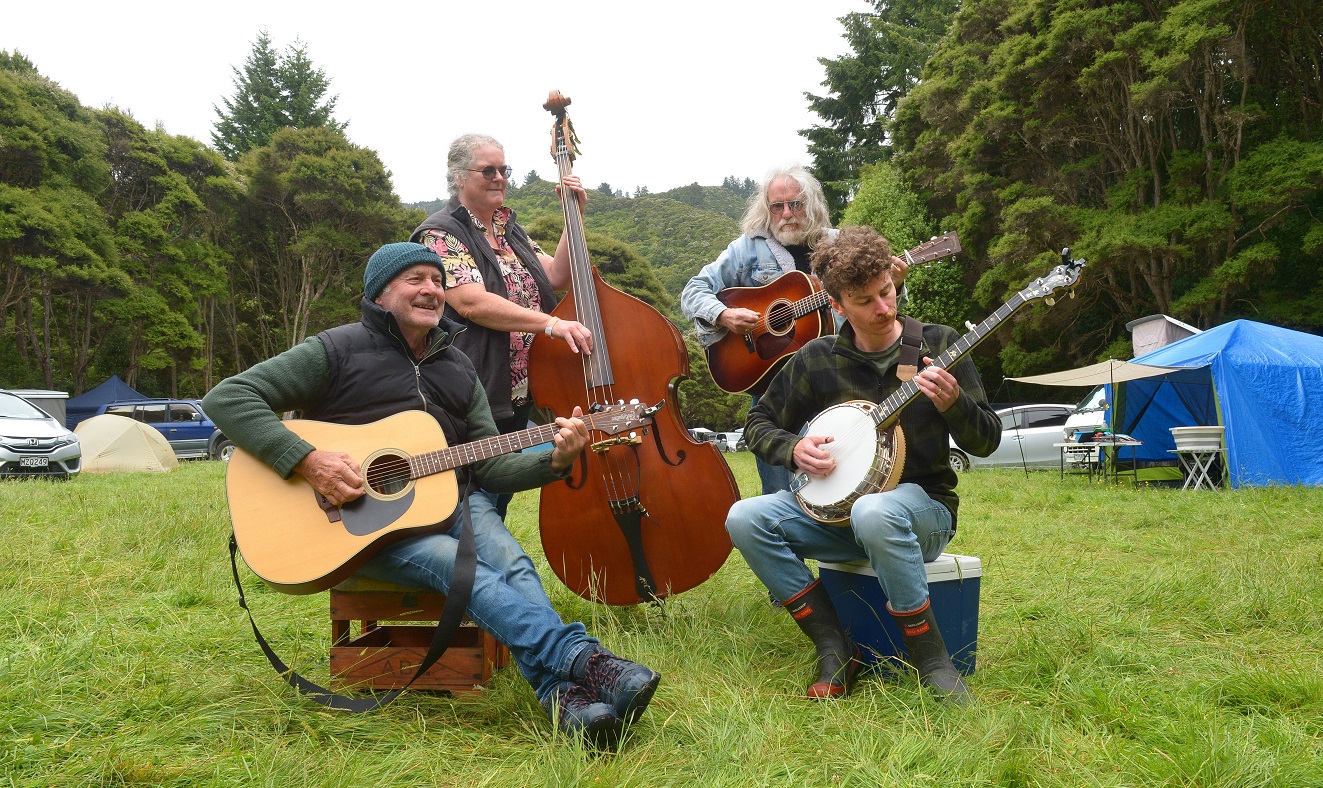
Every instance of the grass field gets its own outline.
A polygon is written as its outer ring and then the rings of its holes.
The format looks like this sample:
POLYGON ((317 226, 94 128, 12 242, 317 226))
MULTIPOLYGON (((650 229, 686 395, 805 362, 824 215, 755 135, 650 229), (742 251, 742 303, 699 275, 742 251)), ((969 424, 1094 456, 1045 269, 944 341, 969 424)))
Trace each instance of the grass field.
MULTIPOLYGON (((947 710, 922 693, 911 675, 866 681, 846 701, 814 704, 801 697, 814 668, 811 648, 785 613, 769 606, 765 592, 736 553, 709 582, 656 607, 608 608, 572 596, 546 568, 536 534, 536 492, 516 498, 512 526, 535 558, 562 617, 581 620, 609 647, 664 672, 656 699, 617 755, 597 755, 555 737, 528 687, 512 668, 501 672, 482 695, 466 700, 415 691, 374 715, 337 714, 301 699, 268 667, 236 602, 225 549, 229 529, 220 463, 194 462, 166 475, 86 475, 68 483, 0 482, 0 785, 539 786, 583 785, 1122 786, 1323 786, 1323 488, 1285 488, 1206 492, 1103 486, 1049 472, 978 471, 961 476, 961 529, 950 550, 983 559, 977 670, 969 682, 981 701, 968 710, 947 710)), ((263 632, 281 655, 312 679, 327 681, 326 595, 282 596, 246 574, 245 591, 263 632)), ((757 485, 750 454, 727 455, 746 495, 757 485)))

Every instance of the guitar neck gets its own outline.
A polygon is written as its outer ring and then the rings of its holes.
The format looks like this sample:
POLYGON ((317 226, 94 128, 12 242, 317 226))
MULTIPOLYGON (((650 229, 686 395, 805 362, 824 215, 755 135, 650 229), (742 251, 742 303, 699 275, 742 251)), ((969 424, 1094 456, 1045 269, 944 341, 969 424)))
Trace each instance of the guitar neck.
MULTIPOLYGON (((957 234, 953 231, 920 244, 904 253, 907 263, 912 266, 935 260, 962 251, 957 234)), ((796 301, 792 304, 794 320, 829 306, 829 297, 825 290, 819 290, 810 295, 796 301)))
MULTIPOLYGON (((517 432, 499 435, 477 441, 424 453, 409 458, 410 477, 415 479, 450 470, 482 460, 517 451, 551 441, 559 428, 555 423, 517 432)), ((584 421, 591 426, 591 417, 584 417, 584 421)))
MULTIPOLYGON (((989 335, 1001 322, 1025 305, 1029 301, 1021 294, 1017 294, 999 308, 991 315, 953 343, 933 360, 932 366, 948 369, 956 363, 989 335)), ((903 382, 898 389, 880 403, 879 407, 873 411, 872 417, 880 425, 886 425, 892 422, 901 410, 920 395, 921 391, 913 380, 903 382)))

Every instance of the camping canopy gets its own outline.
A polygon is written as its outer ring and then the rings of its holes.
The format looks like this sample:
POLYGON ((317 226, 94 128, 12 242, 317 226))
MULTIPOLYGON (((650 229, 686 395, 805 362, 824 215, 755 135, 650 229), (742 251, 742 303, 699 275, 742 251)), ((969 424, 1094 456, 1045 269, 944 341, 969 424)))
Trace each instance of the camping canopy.
POLYGON ((65 404, 65 423, 67 428, 73 429, 82 421, 93 416, 101 405, 114 401, 145 399, 146 397, 131 387, 116 375, 115 374, 98 386, 78 396, 68 400, 65 404))
POLYGON ((87 473, 98 473, 118 471, 147 471, 164 472, 178 467, 178 462, 172 449, 162 434, 154 428, 130 418, 109 414, 104 414, 81 421, 75 431, 82 447, 82 470, 87 473))
POLYGON ((1142 364, 1191 368, 1154 378, 1132 380, 1117 386, 1113 428, 1145 442, 1137 451, 1139 460, 1157 461, 1170 458, 1175 445, 1168 430, 1180 426, 1224 426, 1229 480, 1232 486, 1283 484, 1323 484, 1323 454, 1317 449, 1323 442, 1323 337, 1240 319, 1171 344, 1134 360, 1142 364))
POLYGON ((1180 367, 1160 366, 1113 360, 1103 362, 1075 369, 1032 376, 1006 378, 1013 381, 1050 386, 1088 386, 1105 385, 1137 379, 1161 375, 1176 371, 1180 367))

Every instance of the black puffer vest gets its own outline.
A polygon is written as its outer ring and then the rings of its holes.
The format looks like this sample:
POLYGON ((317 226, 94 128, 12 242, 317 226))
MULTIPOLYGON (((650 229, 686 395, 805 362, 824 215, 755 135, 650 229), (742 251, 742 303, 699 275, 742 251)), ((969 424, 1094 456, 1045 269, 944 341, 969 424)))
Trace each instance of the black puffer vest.
POLYGON ((407 410, 425 410, 439 422, 449 446, 466 442, 468 429, 466 417, 477 379, 476 371, 468 357, 452 348, 451 344, 460 327, 445 319, 432 335, 433 343, 423 360, 415 362, 392 315, 365 298, 362 303, 363 317, 360 323, 344 325, 321 332, 318 336, 327 351, 332 377, 330 388, 317 407, 305 414, 311 419, 354 425, 370 423, 407 410))
MULTIPOLYGON (((467 329, 454 338, 454 345, 473 360, 490 401, 494 417, 499 422, 513 416, 509 355, 510 339, 508 331, 496 331, 468 321, 446 304, 444 316, 467 329)), ((430 216, 412 232, 409 240, 419 242, 424 230, 435 229, 454 235, 465 245, 473 256, 488 291, 503 298, 508 297, 498 258, 483 235, 473 224, 467 209, 453 196, 445 207, 430 216)), ((512 212, 504 235, 519 259, 530 272, 539 288, 541 310, 549 314, 557 302, 556 295, 525 231, 518 225, 512 212)))

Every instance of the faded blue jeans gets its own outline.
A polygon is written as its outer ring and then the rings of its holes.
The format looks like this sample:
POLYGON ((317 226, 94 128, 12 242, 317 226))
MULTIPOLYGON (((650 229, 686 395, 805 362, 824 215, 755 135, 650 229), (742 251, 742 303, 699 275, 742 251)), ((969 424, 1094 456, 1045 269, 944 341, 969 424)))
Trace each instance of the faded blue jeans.
POLYGON ((951 513, 944 505, 930 498, 921 486, 906 483, 888 492, 861 496, 853 505, 848 528, 819 522, 806 514, 789 491, 737 501, 728 514, 725 528, 750 567, 777 600, 791 599, 815 581, 804 559, 833 562, 868 559, 893 610, 906 613, 921 608, 929 597, 924 563, 938 558, 953 535, 951 513))
MULTIPOLYGON (((581 622, 564 623, 550 603, 532 561, 496 513, 491 496, 480 491, 468 496, 476 528, 473 533, 479 558, 467 616, 511 650, 512 657, 540 701, 560 682, 570 679, 570 669, 579 652, 598 641, 588 636, 581 622)), ((448 594, 458 546, 459 529, 467 527, 466 517, 460 516, 449 533, 427 535, 390 544, 360 568, 359 573, 371 578, 448 594)))

